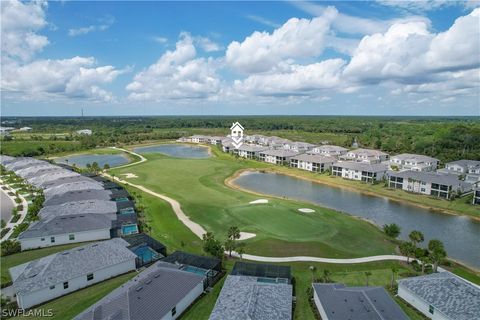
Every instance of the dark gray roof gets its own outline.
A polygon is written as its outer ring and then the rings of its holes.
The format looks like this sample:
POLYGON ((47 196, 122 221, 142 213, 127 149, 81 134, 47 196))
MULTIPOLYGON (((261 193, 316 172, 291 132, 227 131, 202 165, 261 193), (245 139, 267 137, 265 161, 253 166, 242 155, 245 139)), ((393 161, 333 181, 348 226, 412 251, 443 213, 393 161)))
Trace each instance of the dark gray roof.
POLYGON ((372 164, 359 162, 345 161, 343 162, 337 162, 332 165, 334 166, 341 167, 343 168, 362 171, 371 172, 386 172, 388 168, 387 167, 386 165, 382 164, 372 164))
POLYGON ((390 160, 397 159, 404 161, 408 161, 425 162, 439 162, 439 160, 435 158, 424 155, 416 154, 403 153, 405 154, 400 154, 392 156, 390 160))
POLYGON ((469 320, 480 319, 480 288, 469 283, 454 275, 449 272, 443 272, 427 275, 403 279, 398 281, 400 287, 406 288, 409 291, 451 319, 462 320, 469 320))
POLYGON ((131 260, 135 260, 136 255, 127 248, 128 243, 120 238, 113 239, 94 243, 71 249, 28 262, 24 264, 14 267, 9 270, 12 276, 14 289, 16 293, 24 293, 46 288, 52 285, 60 284, 71 279, 97 271, 104 268, 131 260))
POLYGON ((342 284, 324 284, 314 283, 313 287, 325 312, 330 320, 400 320, 407 320, 409 319, 403 311, 392 299, 383 287, 346 287, 342 284))
POLYGON ((44 191, 45 198, 48 199, 54 196, 62 194, 70 191, 89 190, 103 190, 103 185, 102 187, 101 183, 96 182, 82 181, 80 182, 73 182, 60 185, 49 189, 44 191))
POLYGON ((90 178, 80 175, 69 175, 71 176, 67 176, 59 177, 56 179, 42 183, 41 186, 44 190, 48 191, 50 189, 64 184, 78 182, 89 182, 93 183, 97 182, 90 178))
POLYGON ((480 167, 480 161, 476 160, 472 160, 463 159, 455 161, 446 163, 446 165, 458 165, 466 168, 475 167, 480 167))
POLYGON ((333 163, 337 161, 335 158, 318 154, 303 154, 292 157, 292 158, 301 161, 315 163, 333 163))
POLYGON ((247 319, 264 320, 288 320, 292 319, 292 285, 284 283, 274 283, 260 282, 257 277, 228 275, 209 319, 212 320, 222 320, 226 319, 233 320, 243 320, 247 319))
POLYGON ((239 151, 256 152, 264 151, 269 149, 268 147, 253 145, 248 145, 244 144, 238 148, 239 151))
POLYGON ((77 191, 73 191, 67 192, 63 194, 55 196, 49 199, 44 202, 44 206, 59 205, 67 202, 89 200, 110 200, 111 196, 111 192, 107 190, 79 190, 77 191))
POLYGON ((117 206, 116 202, 108 200, 102 200, 88 199, 90 200, 85 200, 68 202, 57 205, 51 205, 43 207, 40 211, 39 214, 42 219, 55 216, 69 215, 80 214, 89 214, 93 213, 106 214, 115 214, 117 211, 117 206))
POLYGON ((96 214, 78 214, 74 215, 69 215, 53 217, 37 221, 31 224, 28 229, 20 234, 18 238, 21 239, 51 236, 76 232, 95 230, 108 229, 112 228, 112 222, 116 217, 116 215, 96 214))
POLYGON ((112 292, 76 317, 75 320, 139 320, 162 319, 166 315, 199 284, 203 284, 204 277, 196 274, 180 270, 175 265, 162 262, 157 262, 134 278, 112 292))

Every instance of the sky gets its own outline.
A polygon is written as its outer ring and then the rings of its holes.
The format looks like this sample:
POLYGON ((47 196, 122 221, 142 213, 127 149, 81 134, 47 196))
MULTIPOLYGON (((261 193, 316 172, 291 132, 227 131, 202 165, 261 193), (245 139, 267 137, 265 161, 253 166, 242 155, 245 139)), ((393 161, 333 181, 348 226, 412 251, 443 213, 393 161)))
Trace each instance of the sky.
POLYGON ((324 1, 310 2, 288 1, 243 2, 225 1, 210 2, 122 1, 28 1, 1 1, 1 116, 79 116, 83 111, 86 116, 129 115, 269 115, 454 115, 480 115, 480 1, 429 0, 421 1, 324 1))

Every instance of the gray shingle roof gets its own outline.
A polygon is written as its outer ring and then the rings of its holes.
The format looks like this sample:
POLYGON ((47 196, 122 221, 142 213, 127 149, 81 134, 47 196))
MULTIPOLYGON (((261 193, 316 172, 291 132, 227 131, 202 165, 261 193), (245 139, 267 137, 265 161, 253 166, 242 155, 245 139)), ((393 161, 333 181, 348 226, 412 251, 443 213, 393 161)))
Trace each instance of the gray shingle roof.
POLYGON ((348 153, 354 154, 358 156, 376 157, 381 156, 388 155, 388 154, 382 151, 373 149, 368 149, 358 148, 360 149, 350 150, 348 153))
POLYGON ((337 161, 335 158, 327 156, 316 154, 302 154, 293 157, 291 158, 301 161, 315 163, 333 163, 337 161))
POLYGON ((458 176, 453 174, 448 174, 432 172, 428 172, 414 171, 409 170, 405 171, 398 172, 392 171, 388 171, 388 175, 391 176, 400 177, 406 179, 414 179, 420 181, 426 181, 424 182, 446 185, 458 186, 463 181, 460 181, 458 176))
POLYGON ((463 159, 455 161, 446 163, 446 165, 458 165, 466 168, 475 167, 480 167, 480 161, 476 160, 472 160, 463 159))
POLYGON ((135 260, 136 255, 127 248, 128 244, 126 241, 120 238, 117 238, 109 240, 90 244, 61 252, 28 262, 10 269, 13 281, 13 285, 16 293, 26 293, 62 283, 71 279, 94 272, 107 267, 131 260, 135 260))
POLYGON ((283 283, 275 283, 259 282, 257 277, 229 275, 226 280, 209 319, 212 320, 222 320, 226 319, 233 320, 243 320, 247 319, 264 320, 280 320, 292 318, 292 285, 283 283))
POLYGON ((40 186, 44 186, 46 183, 62 178, 77 176, 80 174, 62 168, 56 167, 56 169, 45 169, 38 171, 35 175, 30 175, 27 179, 29 183, 40 186))
POLYGON ((407 320, 409 319, 399 306, 393 301, 383 287, 346 287, 342 284, 324 284, 314 283, 313 287, 318 297, 325 312, 330 320, 407 320))
POLYGON ((56 169, 58 170, 62 168, 60 168, 51 164, 47 163, 38 165, 34 166, 31 166, 20 169, 16 171, 15 174, 24 178, 35 176, 38 171, 41 171, 47 169, 56 169))
POLYGON ((396 159, 403 160, 401 161, 406 161, 427 162, 439 162, 439 160, 435 158, 424 155, 416 154, 403 153, 405 154, 400 154, 392 156, 391 159, 391 160, 396 159))
POLYGON ((117 207, 116 202, 107 200, 83 200, 77 201, 68 202, 57 205, 52 205, 43 207, 40 211, 39 214, 41 218, 46 218, 56 216, 79 214, 88 214, 92 213, 107 214, 113 214, 117 212, 117 207))
POLYGON ((341 167, 343 168, 362 171, 371 172, 386 172, 387 170, 387 166, 383 164, 373 164, 357 162, 345 161, 343 162, 337 162, 332 165, 334 166, 341 167))
POLYGON ((323 146, 319 146, 315 148, 313 148, 319 151, 336 152, 345 152, 349 150, 343 147, 332 145, 321 145, 323 146))
POLYGON ((48 199, 54 196, 62 194, 71 191, 86 190, 90 189, 91 190, 102 190, 104 189, 101 183, 95 182, 91 182, 84 181, 80 182, 76 182, 63 184, 49 189, 44 191, 45 198, 48 199))
POLYGON ((271 156, 286 157, 290 157, 300 154, 297 152, 288 150, 280 149, 271 149, 273 150, 268 150, 262 151, 259 153, 271 156))
POLYGON ((237 149, 240 151, 258 152, 268 150, 268 147, 259 146, 253 145, 248 145, 244 144, 237 149))
POLYGON ((5 155, 0 155, 0 164, 4 165, 11 162, 15 161, 16 158, 11 156, 5 155))
POLYGON ((458 277, 448 272, 441 272, 428 275, 398 280, 399 286, 403 287, 447 316, 451 319, 462 320, 471 320, 480 319, 480 288, 472 285, 464 281, 458 277))
POLYGON ((28 229, 20 234, 18 238, 21 239, 33 238, 45 236, 50 236, 85 231, 107 229, 112 228, 112 220, 116 219, 116 215, 96 214, 77 214, 75 215, 68 215, 48 218, 37 221, 31 224, 28 229))
POLYGON ((108 190, 80 190, 74 191, 67 192, 63 194, 55 196, 49 199, 44 202, 44 206, 59 205, 67 202, 89 200, 110 200, 112 192, 108 190))
POLYGON ((134 278, 117 289, 112 292, 76 317, 75 320, 140 320, 161 319, 166 315, 189 293, 197 286, 203 282, 204 277, 197 274, 184 271, 178 269, 179 267, 172 264, 161 262, 157 262, 134 278))
POLYGON ((63 185, 64 184, 78 182, 82 182, 82 181, 86 182, 99 183, 94 180, 90 178, 80 175, 71 175, 69 176, 59 177, 56 179, 43 183, 42 186, 43 189, 48 192, 48 190, 57 186, 63 185))
POLYGON ((36 166, 39 165, 43 165, 49 162, 42 161, 32 158, 17 158, 17 160, 9 163, 4 166, 8 169, 15 172, 23 168, 36 166))

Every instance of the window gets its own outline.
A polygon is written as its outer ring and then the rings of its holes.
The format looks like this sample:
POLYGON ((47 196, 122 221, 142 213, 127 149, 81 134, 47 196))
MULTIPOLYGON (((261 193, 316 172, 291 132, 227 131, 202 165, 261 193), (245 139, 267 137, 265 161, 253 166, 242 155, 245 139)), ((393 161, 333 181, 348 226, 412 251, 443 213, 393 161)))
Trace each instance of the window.
POLYGON ((73 234, 69 234, 69 240, 75 240, 75 235, 73 234))
POLYGON ((69 288, 69 284, 68 281, 63 283, 63 287, 64 289, 68 289, 69 288))
POLYGON ((53 285, 48 288, 51 290, 55 289, 55 285, 53 285))
POLYGON ((434 314, 434 307, 431 305, 429 305, 429 312, 432 314, 434 314))
POLYGON ((45 238, 43 237, 42 236, 41 241, 45 241, 45 238))
POLYGON ((176 313, 176 307, 174 307, 171 311, 171 314, 173 317, 176 313))
POLYGON ((50 239, 51 243, 55 243, 55 237, 51 237, 50 239))
POLYGON ((87 281, 90 281, 94 279, 94 276, 92 272, 91 274, 87 274, 87 281))

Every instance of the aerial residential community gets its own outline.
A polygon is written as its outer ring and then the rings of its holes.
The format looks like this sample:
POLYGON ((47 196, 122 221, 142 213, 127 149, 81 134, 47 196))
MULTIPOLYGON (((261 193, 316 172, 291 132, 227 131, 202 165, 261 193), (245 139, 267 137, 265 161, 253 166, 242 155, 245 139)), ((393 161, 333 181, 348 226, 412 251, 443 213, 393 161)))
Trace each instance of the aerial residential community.
POLYGON ((0 319, 157 320, 480 320, 480 27, 480 1, 158 1, 54 1, 0 0, 1 73, 0 78, 0 319))

